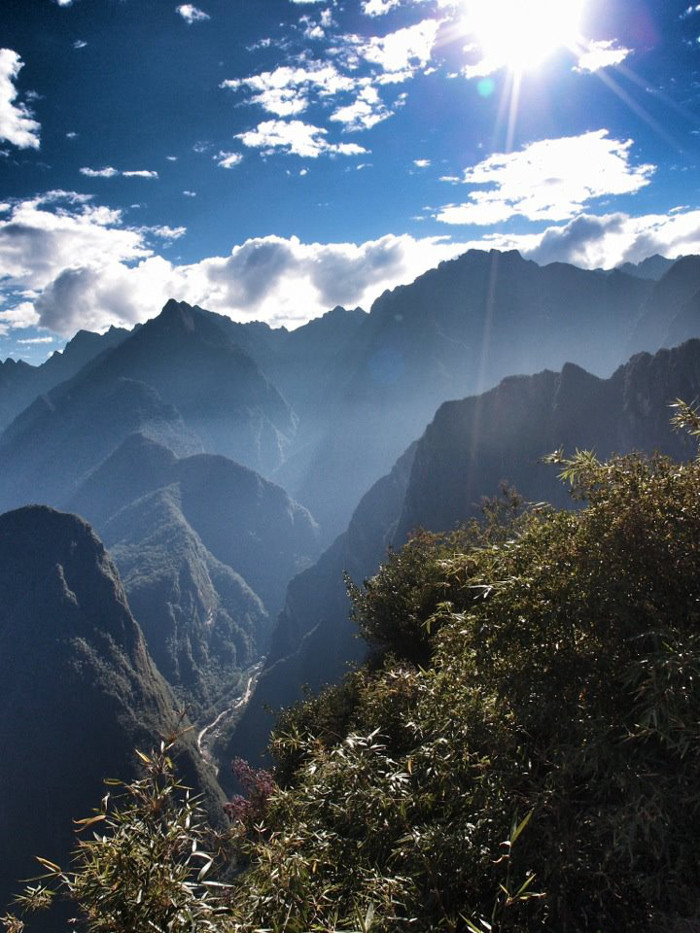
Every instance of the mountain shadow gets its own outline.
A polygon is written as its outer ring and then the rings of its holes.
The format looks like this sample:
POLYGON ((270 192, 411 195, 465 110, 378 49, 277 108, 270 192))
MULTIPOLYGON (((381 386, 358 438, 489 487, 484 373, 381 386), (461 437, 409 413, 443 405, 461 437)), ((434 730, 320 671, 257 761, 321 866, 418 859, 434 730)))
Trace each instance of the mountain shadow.
MULTIPOLYGON (((36 853, 64 864, 76 842, 72 819, 90 815, 104 794, 103 777, 126 777, 134 773, 134 747, 149 749, 160 737, 180 728, 170 692, 149 656, 141 631, 131 615, 115 566, 90 527, 78 517, 36 505, 0 515, 0 671, 4 695, 0 719, 0 735, 4 752, 0 766, 0 892, 4 902, 17 887, 17 880, 37 875, 36 853)), ((180 765, 188 783, 204 791, 212 812, 216 815, 221 796, 189 738, 183 737, 180 765)))

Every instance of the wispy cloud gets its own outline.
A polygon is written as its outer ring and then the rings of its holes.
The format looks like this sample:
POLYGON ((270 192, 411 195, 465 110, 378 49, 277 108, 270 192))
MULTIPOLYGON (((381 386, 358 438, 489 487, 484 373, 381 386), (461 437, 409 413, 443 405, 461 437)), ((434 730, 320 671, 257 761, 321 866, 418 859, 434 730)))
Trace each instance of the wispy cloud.
POLYGON ((117 176, 121 173, 118 170, 111 166, 107 166, 100 169, 94 169, 90 167, 81 167, 79 170, 82 175, 92 178, 109 178, 117 176))
POLYGON ((548 139, 532 143, 517 152, 506 154, 496 153, 464 172, 462 182, 474 186, 488 186, 486 190, 471 191, 468 202, 441 208, 436 219, 449 224, 469 224, 491 226, 519 216, 531 221, 552 220, 567 220, 580 212, 591 200, 607 196, 632 194, 649 183, 655 167, 649 164, 633 166, 629 163, 632 140, 621 141, 609 137, 605 129, 576 136, 548 139))
POLYGON ((80 173, 87 177, 94 178, 112 178, 117 176, 128 177, 136 177, 148 179, 158 179, 159 175, 157 171, 151 170, 142 170, 120 171, 111 166, 107 166, 100 169, 94 169, 90 167, 82 167, 79 169, 80 173))
POLYGON ((176 12, 190 25, 197 22, 203 22, 211 19, 210 15, 195 6, 191 4, 184 4, 176 7, 176 12))
POLYGON ((3 48, 0 51, 0 138, 19 148, 31 148, 38 149, 40 145, 40 125, 25 104, 19 101, 15 81, 24 64, 18 53, 11 49, 3 48))
POLYGON ((240 153, 225 151, 220 151, 215 158, 219 167, 226 169, 232 169, 241 163, 244 157, 240 153))
POLYGON ((78 39, 73 42, 72 47, 76 50, 80 50, 87 47, 88 43, 84 40, 78 39))
POLYGON ((236 135, 245 146, 258 149, 267 154, 277 151, 285 152, 306 158, 317 158, 322 155, 327 154, 350 156, 364 154, 367 150, 356 144, 343 143, 339 144, 331 143, 326 138, 328 130, 298 120, 284 121, 280 120, 262 121, 254 130, 236 135))

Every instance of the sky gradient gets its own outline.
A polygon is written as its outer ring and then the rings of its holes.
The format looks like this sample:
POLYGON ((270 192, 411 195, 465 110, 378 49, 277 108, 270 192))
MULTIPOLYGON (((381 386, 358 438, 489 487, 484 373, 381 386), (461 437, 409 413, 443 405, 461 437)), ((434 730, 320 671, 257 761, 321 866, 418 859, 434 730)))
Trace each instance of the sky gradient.
POLYGON ((157 0, 5 0, 0 55, 0 360, 10 356, 40 362, 80 328, 96 330, 147 320, 172 296, 231 316, 294 327, 338 304, 368 307, 380 293, 471 247, 516 248, 537 262, 570 261, 587 268, 610 267, 658 253, 671 257, 700 251, 700 5, 648 0, 201 0, 197 5, 157 0))

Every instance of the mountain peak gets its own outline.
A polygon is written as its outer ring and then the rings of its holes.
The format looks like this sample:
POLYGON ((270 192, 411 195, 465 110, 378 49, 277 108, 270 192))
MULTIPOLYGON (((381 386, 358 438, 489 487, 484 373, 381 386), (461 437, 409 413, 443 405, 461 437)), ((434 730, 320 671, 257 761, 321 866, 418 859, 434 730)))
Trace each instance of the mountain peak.
POLYGON ((160 319, 169 323, 176 323, 183 327, 186 331, 193 332, 195 329, 194 313, 195 309, 184 301, 179 302, 172 298, 167 301, 162 310, 160 315, 160 319))

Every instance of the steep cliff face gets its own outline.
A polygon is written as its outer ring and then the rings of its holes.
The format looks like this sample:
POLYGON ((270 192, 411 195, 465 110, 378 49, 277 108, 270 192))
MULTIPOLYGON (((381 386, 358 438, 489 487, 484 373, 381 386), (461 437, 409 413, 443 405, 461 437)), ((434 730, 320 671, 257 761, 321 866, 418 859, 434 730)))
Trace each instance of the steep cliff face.
MULTIPOLYGON (((75 844, 72 818, 88 815, 104 794, 103 777, 128 775, 134 771, 134 747, 148 747, 177 726, 173 698, 149 656, 142 633, 130 613, 114 564, 89 526, 74 516, 35 506, 0 515, 0 675, 3 685, 3 703, 0 712, 0 738, 4 750, 0 767, 0 892, 4 901, 19 879, 36 875, 35 854, 64 861, 75 844)), ((184 740, 182 766, 190 782, 201 787, 215 805, 218 795, 189 740, 184 740)))
POLYGON ((149 648, 164 676, 197 721, 214 718, 207 711, 235 693, 241 671, 257 662, 268 646, 271 624, 282 607, 287 582, 318 556, 318 529, 308 512, 290 499, 282 489, 248 469, 221 456, 201 455, 179 459, 169 450, 138 434, 128 438, 88 479, 70 501, 70 507, 96 524, 116 561, 134 613, 145 632, 149 648))
POLYGON ((700 393, 700 341, 694 339, 677 348, 635 356, 605 381, 569 364, 558 374, 546 372, 534 376, 506 379, 488 394, 442 405, 419 443, 397 533, 399 541, 416 525, 444 531, 478 512, 480 497, 497 493, 500 480, 509 482, 531 501, 545 500, 564 506, 568 501, 567 489, 556 479, 556 470, 540 462, 541 458, 555 449, 593 449, 600 458, 633 450, 661 451, 682 459, 693 455, 693 446, 686 437, 671 430, 671 404, 677 397, 693 401, 700 393))

